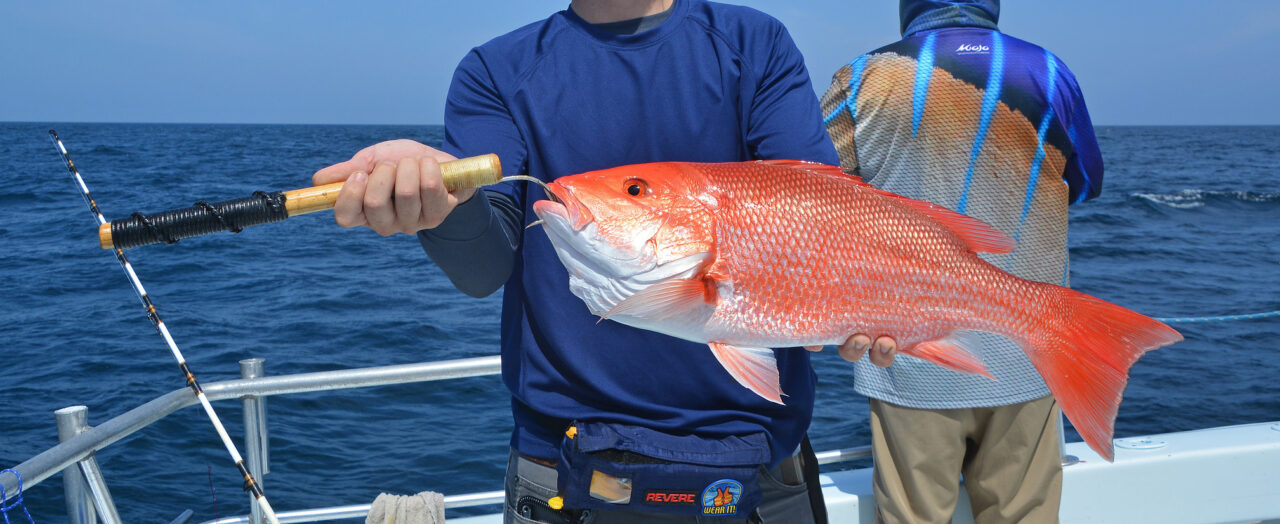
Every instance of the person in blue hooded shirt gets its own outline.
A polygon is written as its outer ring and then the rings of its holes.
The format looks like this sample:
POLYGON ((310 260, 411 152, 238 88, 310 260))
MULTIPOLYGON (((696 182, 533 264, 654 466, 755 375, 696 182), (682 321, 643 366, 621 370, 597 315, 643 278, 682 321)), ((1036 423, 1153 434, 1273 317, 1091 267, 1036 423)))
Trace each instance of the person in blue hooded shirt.
MULTIPOLYGON (((825 122, 845 168, 854 169, 871 185, 910 197, 930 201, 985 221, 1017 241, 1011 254, 981 254, 984 259, 1022 278, 1067 286, 1067 206, 1099 195, 1103 165, 1087 109, 1073 74, 1059 58, 1039 46, 1000 33, 998 0, 900 0, 901 40, 858 57, 837 71, 822 101, 825 122)), ((962 474, 976 522, 1056 522, 1061 493, 1061 466, 1058 409, 1043 380, 1023 352, 1007 339, 983 335, 979 354, 995 378, 961 374, 909 356, 900 356, 886 369, 862 359, 860 354, 841 354, 855 362, 855 389, 870 398, 873 441, 875 499, 879 522, 949 522, 955 509, 962 474)))
POLYGON ((798 159, 834 164, 839 160, 822 125, 819 105, 799 51, 780 22, 752 9, 697 0, 573 1, 569 8, 472 49, 456 68, 446 103, 443 152, 406 139, 379 143, 313 175, 316 185, 347 179, 334 209, 335 219, 344 227, 366 226, 383 235, 416 234, 423 248, 459 289, 476 297, 504 288, 501 328, 502 377, 510 392, 514 419, 505 506, 506 522, 576 522, 590 512, 593 522, 693 522, 712 515, 719 522, 814 522, 824 510, 816 483, 816 462, 801 472, 797 452, 810 421, 816 380, 806 351, 785 349, 775 352, 786 405, 770 403, 737 384, 705 346, 597 319, 569 290, 567 274, 545 234, 523 227, 534 220, 531 205, 544 197, 542 189, 508 182, 483 190, 443 190, 437 163, 458 157, 497 152, 506 174, 524 174, 544 180, 619 165, 663 161, 725 162, 758 159, 798 159), (658 485, 640 486, 641 476, 662 477, 658 485), (743 469, 727 478, 715 468, 743 469), (607 474, 593 479, 597 466, 607 474))

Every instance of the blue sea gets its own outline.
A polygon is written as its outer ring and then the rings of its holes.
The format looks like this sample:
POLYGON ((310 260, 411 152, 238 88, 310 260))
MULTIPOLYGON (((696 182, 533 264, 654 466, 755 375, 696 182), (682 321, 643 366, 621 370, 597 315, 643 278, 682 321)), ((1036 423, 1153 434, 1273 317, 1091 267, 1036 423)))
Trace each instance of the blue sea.
MULTIPOLYGON (((0 240, 0 465, 12 467, 57 443, 53 410, 86 404, 92 426, 184 385, 181 374, 110 252, 98 248, 95 221, 46 134, 56 128, 108 219, 249 195, 309 186, 312 173, 384 138, 410 138, 437 145, 444 135, 440 126, 382 126, 0 123, 0 240)), ((267 374, 274 375, 496 355, 500 294, 476 300, 457 293, 410 236, 381 237, 366 229, 341 229, 326 211, 274 224, 131 250, 127 254, 197 377, 203 383, 239 378, 238 360, 264 357, 267 374)), ((1097 130, 1107 169, 1103 196, 1072 208, 1071 283, 1077 289, 1156 317, 1210 317, 1280 310, 1280 127, 1102 127, 1097 130)), ((434 383, 272 397, 268 401, 272 461, 263 486, 276 510, 369 503, 381 492, 409 494, 429 490, 458 494, 500 489, 510 427, 508 395, 497 376, 434 383)), ((1175 323, 1187 341, 1146 355, 1134 366, 1115 429, 1119 437, 1280 420, 1280 319, 1175 323)), ((167 522, 188 508, 199 522, 249 511, 241 481, 202 410, 191 406, 97 453, 98 460, 125 522, 167 522)), ((866 400, 852 392, 850 367, 830 350, 814 357, 821 383, 811 438, 819 450, 868 444, 866 400)), ((25 491, 25 505, 37 522, 65 521, 61 482, 56 476, 25 491)), ((239 401, 214 404, 238 445, 243 426, 239 401)))

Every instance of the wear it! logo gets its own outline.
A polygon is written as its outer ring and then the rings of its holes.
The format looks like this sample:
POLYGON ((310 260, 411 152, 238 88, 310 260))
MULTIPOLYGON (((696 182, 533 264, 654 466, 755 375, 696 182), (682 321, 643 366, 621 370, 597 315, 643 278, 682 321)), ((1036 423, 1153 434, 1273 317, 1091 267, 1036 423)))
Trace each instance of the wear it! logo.
POLYGON ((984 54, 990 52, 990 47, 979 44, 962 44, 954 51, 958 54, 984 54))
POLYGON ((722 479, 711 484, 702 492, 702 514, 709 516, 728 516, 737 514, 737 505, 740 500, 743 490, 741 483, 730 479, 722 479))

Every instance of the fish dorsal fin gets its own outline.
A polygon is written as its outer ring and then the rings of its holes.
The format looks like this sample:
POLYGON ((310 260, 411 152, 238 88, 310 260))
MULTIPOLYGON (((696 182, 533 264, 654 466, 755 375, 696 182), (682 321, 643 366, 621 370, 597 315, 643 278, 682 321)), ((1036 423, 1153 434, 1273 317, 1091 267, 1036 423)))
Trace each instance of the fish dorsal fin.
POLYGON ((860 176, 847 171, 842 167, 807 161, 780 159, 774 159, 770 160, 760 160, 754 161, 763 164, 804 170, 827 175, 848 178, 860 184, 872 187, 864 182, 863 182, 860 176))
POLYGON ((767 348, 737 346, 714 342, 708 344, 719 362, 738 383, 765 399, 783 405, 779 374, 774 351, 767 348))
POLYGON ((1007 253, 1012 252, 1016 246, 1014 239, 996 229, 985 222, 980 220, 925 201, 916 200, 885 192, 887 194, 899 199, 905 204, 929 216, 957 234, 973 252, 1007 253))
POLYGON ((982 341, 976 332, 954 332, 943 338, 921 343, 912 348, 903 351, 903 353, 931 362, 947 369, 959 372, 982 375, 995 380, 977 354, 977 349, 982 341))
POLYGON ((957 234, 970 249, 976 252, 1005 253, 1012 252, 1015 247, 1015 240, 985 222, 929 202, 909 198, 871 186, 856 175, 845 172, 842 168, 825 164, 793 160, 763 160, 758 162, 766 164, 808 171, 834 177, 886 197, 892 198, 929 216, 957 234))
POLYGON ((647 287, 621 301, 603 315, 602 320, 619 315, 642 318, 653 321, 659 321, 689 315, 697 308, 706 307, 714 303, 714 287, 709 288, 706 281, 699 279, 669 279, 647 287))

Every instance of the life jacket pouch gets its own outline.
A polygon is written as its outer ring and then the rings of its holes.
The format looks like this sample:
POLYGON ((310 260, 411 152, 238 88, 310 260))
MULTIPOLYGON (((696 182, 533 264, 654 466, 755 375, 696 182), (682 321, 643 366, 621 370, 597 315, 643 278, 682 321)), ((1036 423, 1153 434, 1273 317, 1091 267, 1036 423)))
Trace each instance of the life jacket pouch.
POLYGON ((687 435, 674 435, 646 428, 621 424, 592 422, 574 422, 561 443, 561 456, 557 466, 559 488, 566 506, 574 509, 629 510, 744 519, 759 505, 762 497, 758 476, 762 466, 770 462, 770 449, 764 433, 716 438, 687 435))

